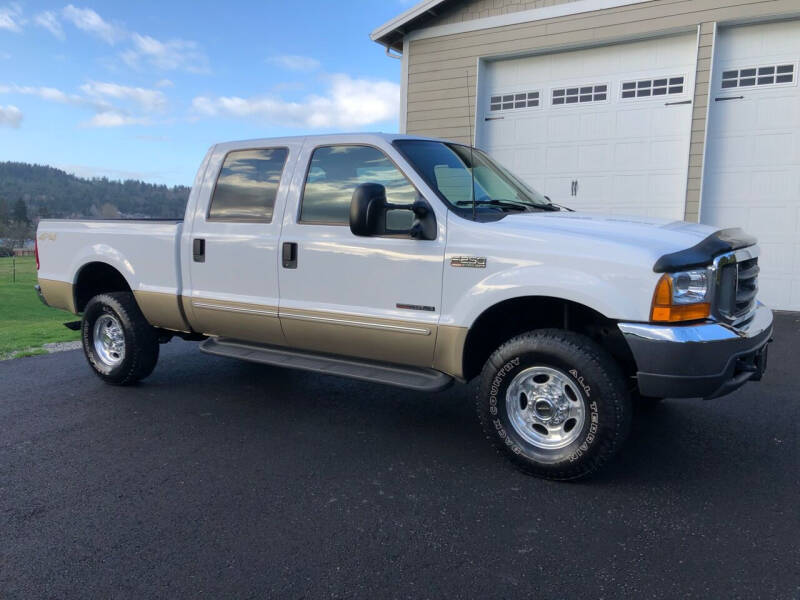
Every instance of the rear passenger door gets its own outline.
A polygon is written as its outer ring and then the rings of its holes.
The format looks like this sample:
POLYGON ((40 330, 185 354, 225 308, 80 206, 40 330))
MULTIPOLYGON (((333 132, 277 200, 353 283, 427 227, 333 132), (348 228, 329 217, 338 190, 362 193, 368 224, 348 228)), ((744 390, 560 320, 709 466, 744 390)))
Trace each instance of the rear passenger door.
MULTIPOLYGON (((325 145, 311 145, 303 149, 293 185, 299 192, 298 202, 290 202, 285 215, 281 242, 295 249, 294 260, 282 262, 280 270, 281 301, 280 310, 281 323, 288 342, 293 347, 409 365, 431 366, 441 305, 442 274, 445 240, 445 214, 437 214, 438 236, 436 240, 418 240, 406 235, 356 237, 349 228, 350 200, 356 187, 363 183, 380 183, 386 188, 387 201, 392 204, 414 203, 419 191, 397 165, 402 159, 392 147, 379 147, 361 144, 331 142, 325 145)), ((386 216, 393 230, 410 226, 411 212, 392 211, 386 216)), ((431 203, 434 211, 444 209, 431 203)))
POLYGON ((281 344, 284 340, 278 318, 278 248, 282 214, 291 176, 291 166, 300 146, 297 141, 268 147, 233 148, 215 155, 208 167, 204 185, 210 189, 200 197, 211 197, 208 205, 196 207, 191 234, 190 290, 184 300, 184 308, 195 330, 207 334, 255 342, 281 344))

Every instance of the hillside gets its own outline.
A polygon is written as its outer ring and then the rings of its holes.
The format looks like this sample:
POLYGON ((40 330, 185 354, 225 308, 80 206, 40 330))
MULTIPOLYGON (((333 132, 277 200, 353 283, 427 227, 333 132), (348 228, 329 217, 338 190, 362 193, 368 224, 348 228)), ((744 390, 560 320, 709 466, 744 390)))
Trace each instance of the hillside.
POLYGON ((125 217, 182 218, 190 188, 185 186, 170 187, 133 180, 115 181, 105 178, 83 179, 52 167, 13 162, 0 162, 0 225, 12 223, 20 198, 24 202, 29 221, 34 222, 40 218, 106 218, 125 217))

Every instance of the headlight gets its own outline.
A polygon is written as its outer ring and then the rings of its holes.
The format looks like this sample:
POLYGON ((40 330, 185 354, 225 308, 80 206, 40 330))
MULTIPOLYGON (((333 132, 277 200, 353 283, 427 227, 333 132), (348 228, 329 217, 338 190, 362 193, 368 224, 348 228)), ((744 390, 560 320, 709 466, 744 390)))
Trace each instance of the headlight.
POLYGON ((705 302, 708 292, 708 275, 706 270, 694 270, 671 274, 673 290, 672 295, 673 303, 681 305, 705 302))
POLYGON ((709 291, 709 279, 707 270, 701 269, 665 274, 659 280, 654 295, 651 312, 651 320, 657 322, 674 322, 704 319, 710 315, 709 291))

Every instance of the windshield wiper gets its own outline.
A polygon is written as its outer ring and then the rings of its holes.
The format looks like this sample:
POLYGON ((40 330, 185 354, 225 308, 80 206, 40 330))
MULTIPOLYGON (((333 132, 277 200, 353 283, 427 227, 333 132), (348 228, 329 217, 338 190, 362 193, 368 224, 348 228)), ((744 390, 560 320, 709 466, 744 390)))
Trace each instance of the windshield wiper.
POLYGON ((565 206, 558 204, 552 202, 549 196, 544 196, 548 202, 550 206, 555 208, 548 208, 545 210, 556 210, 560 211, 562 210, 570 212, 575 212, 575 210, 565 206))
MULTIPOLYGON (((475 200, 474 203, 476 206, 487 205, 496 206, 507 209, 523 211, 527 212, 530 209, 535 207, 527 204, 509 200, 493 199, 489 199, 487 200, 475 200)), ((473 201, 466 200, 455 203, 460 206, 473 206, 473 201)))

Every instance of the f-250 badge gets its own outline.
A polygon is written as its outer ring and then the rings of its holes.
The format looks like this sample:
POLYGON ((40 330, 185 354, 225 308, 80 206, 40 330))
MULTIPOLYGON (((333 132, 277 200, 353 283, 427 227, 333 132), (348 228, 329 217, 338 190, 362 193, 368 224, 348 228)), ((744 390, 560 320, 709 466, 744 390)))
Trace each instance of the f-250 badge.
POLYGON ((486 257, 464 256, 455 256, 451 258, 450 263, 452 267, 484 268, 486 268, 486 264, 487 260, 486 257))

